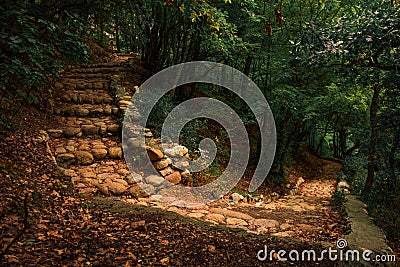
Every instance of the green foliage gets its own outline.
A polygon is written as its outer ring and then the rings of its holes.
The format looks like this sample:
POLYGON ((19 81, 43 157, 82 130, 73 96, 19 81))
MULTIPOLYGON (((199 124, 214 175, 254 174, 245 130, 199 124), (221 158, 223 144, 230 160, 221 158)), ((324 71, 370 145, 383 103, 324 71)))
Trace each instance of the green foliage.
POLYGON ((47 17, 47 14, 41 12, 40 5, 32 4, 25 1, 4 1, 0 8, 0 52, 0 112, 4 120, 12 118, 21 108, 21 103, 38 104, 38 99, 36 93, 42 89, 44 83, 48 81, 49 77, 56 76, 58 70, 68 63, 73 61, 84 62, 88 57, 88 53, 85 45, 81 40, 78 34, 78 19, 75 15, 65 12, 65 20, 58 23, 52 18, 47 17))

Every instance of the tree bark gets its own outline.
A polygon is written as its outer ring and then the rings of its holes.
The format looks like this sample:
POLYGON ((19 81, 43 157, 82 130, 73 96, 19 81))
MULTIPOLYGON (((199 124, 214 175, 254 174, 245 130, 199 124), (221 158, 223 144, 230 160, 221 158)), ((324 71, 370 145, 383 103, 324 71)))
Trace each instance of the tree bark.
POLYGON ((370 195, 375 178, 376 156, 376 150, 378 134, 377 115, 378 110, 379 106, 379 95, 381 90, 380 85, 375 85, 370 107, 370 134, 369 151, 367 156, 368 160, 367 170, 368 170, 366 181, 362 193, 362 194, 366 199, 370 195))

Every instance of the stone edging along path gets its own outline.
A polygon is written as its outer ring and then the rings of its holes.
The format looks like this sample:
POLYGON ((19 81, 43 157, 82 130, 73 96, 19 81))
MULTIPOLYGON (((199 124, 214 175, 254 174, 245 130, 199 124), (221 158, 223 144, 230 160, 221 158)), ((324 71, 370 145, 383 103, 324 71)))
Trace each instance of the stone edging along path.
MULTIPOLYGON (((375 225, 372 219, 368 214, 367 205, 361 201, 354 195, 350 194, 350 186, 344 181, 340 181, 337 186, 337 190, 342 191, 345 197, 343 206, 345 214, 350 226, 349 232, 345 234, 343 238, 348 242, 348 248, 352 250, 357 250, 361 253, 367 250, 371 251, 377 255, 389 255, 393 256, 393 250, 388 245, 384 232, 379 227, 375 225)), ((364 261, 361 256, 361 262, 348 262, 343 266, 395 266, 393 262, 380 263, 376 262, 372 263, 364 261)))
MULTIPOLYGON (((137 85, 125 79, 125 74, 136 70, 131 61, 138 61, 137 57, 118 57, 111 62, 72 68, 65 72, 55 84, 54 90, 59 93, 55 100, 54 113, 60 117, 63 127, 50 129, 42 133, 41 139, 45 141, 54 160, 71 179, 74 186, 81 195, 91 196, 99 194, 117 197, 125 202, 136 205, 143 205, 170 211, 189 217, 242 229, 255 234, 269 234, 284 237, 294 237, 306 240, 317 233, 319 241, 331 246, 339 237, 328 233, 337 233, 340 222, 327 222, 323 219, 333 212, 331 200, 335 189, 337 172, 333 171, 328 180, 305 181, 301 178, 295 186, 301 189, 296 193, 276 199, 270 196, 258 196, 249 203, 241 195, 234 193, 229 198, 223 198, 206 206, 180 208, 164 204, 148 196, 138 185, 145 179, 149 185, 146 191, 157 193, 162 187, 164 178, 177 185, 191 173, 173 167, 174 155, 188 156, 188 149, 172 143, 170 151, 161 152, 159 141, 152 138, 152 134, 148 129, 146 135, 148 142, 147 151, 160 175, 147 177, 130 173, 123 158, 120 137, 121 127, 119 121, 127 107, 133 93, 138 89, 137 85)), ((353 231, 346 237, 350 244, 360 247, 364 244, 371 245, 370 249, 385 249, 383 236, 375 235, 379 242, 357 238, 359 234, 363 234, 373 228, 359 228, 357 217, 360 209, 353 198, 349 196, 345 205, 353 231)), ((134 137, 128 144, 135 146, 134 137)))

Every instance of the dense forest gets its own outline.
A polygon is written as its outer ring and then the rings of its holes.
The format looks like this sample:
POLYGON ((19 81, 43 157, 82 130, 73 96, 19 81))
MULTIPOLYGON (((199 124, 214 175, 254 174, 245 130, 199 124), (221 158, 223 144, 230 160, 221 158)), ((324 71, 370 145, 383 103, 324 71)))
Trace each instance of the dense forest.
MULTIPOLYGON (((342 177, 351 184, 352 192, 359 195, 369 206, 369 211, 392 240, 400 239, 400 210, 397 208, 400 204, 400 3, 396 0, 155 0, 117 0, 113 1, 83 0, 60 1, 56 0, 34 0, 20 1, 0 0, 0 126, 12 129, 13 119, 25 104, 46 106, 46 84, 58 75, 59 71, 71 64, 84 64, 93 56, 89 53, 95 45, 119 53, 138 53, 145 64, 153 73, 178 63, 203 60, 223 63, 240 70, 255 82, 268 100, 273 112, 277 129, 277 150, 273 167, 266 183, 285 183, 285 166, 292 164, 292 157, 301 146, 309 146, 319 157, 334 158, 343 162, 342 177)), ((253 157, 257 158, 257 124, 248 107, 237 97, 220 88, 199 85, 196 89, 185 86, 164 97, 157 111, 157 117, 170 111, 176 104, 192 97, 205 96, 216 98, 232 105, 251 132, 253 157)), ((183 137, 188 147, 193 147, 202 136, 193 137, 194 130, 207 135, 207 121, 200 120, 195 122, 183 137)), ((150 127, 156 129, 163 123, 155 119, 150 127)))

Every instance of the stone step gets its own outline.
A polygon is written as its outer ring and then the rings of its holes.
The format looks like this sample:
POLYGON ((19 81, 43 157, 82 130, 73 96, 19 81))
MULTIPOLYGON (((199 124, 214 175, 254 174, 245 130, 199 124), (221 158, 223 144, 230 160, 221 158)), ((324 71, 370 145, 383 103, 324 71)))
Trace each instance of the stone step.
POLYGON ((122 149, 115 139, 106 137, 100 139, 82 138, 60 139, 54 139, 50 140, 49 144, 58 164, 63 166, 72 165, 88 165, 107 159, 114 160, 123 158, 122 149))
POLYGON ((57 138, 64 137, 68 138, 86 136, 107 136, 120 135, 121 130, 121 126, 115 119, 110 116, 105 116, 97 118, 90 117, 86 118, 68 117, 61 117, 60 120, 62 125, 65 125, 61 128, 46 130, 52 138, 57 138))
POLYGON ((105 80, 102 81, 84 82, 83 79, 78 79, 74 81, 65 82, 61 81, 57 82, 54 84, 55 88, 61 90, 61 89, 74 90, 86 90, 91 89, 95 90, 108 89, 109 85, 109 81, 105 81, 105 80))
MULTIPOLYGON (((131 175, 126 165, 124 160, 114 159, 110 160, 104 159, 104 160, 83 166, 81 165, 69 165, 65 172, 71 179, 71 181, 79 193, 86 195, 100 194, 107 195, 130 195, 130 188, 133 187, 133 193, 140 192, 136 185, 137 182, 142 180, 142 178, 139 174, 131 175)), ((147 194, 142 191, 140 196, 146 196, 147 194)))
POLYGON ((54 114, 67 117, 78 117, 82 118, 87 117, 101 117, 115 115, 119 115, 119 109, 110 105, 106 104, 77 104, 63 103, 59 103, 54 110, 54 114))
POLYGON ((64 78, 75 79, 110 79, 111 77, 112 76, 116 74, 118 72, 113 72, 109 73, 65 73, 62 75, 64 78))
POLYGON ((93 74, 110 74, 119 73, 123 71, 124 69, 124 67, 118 66, 116 67, 111 67, 105 68, 107 67, 99 68, 76 68, 68 70, 64 75, 64 76, 67 74, 84 75, 93 74))
POLYGON ((68 78, 63 76, 58 79, 58 82, 63 83, 71 83, 78 84, 95 83, 101 82, 106 83, 107 83, 111 80, 108 78, 103 78, 105 79, 99 78, 68 78))
POLYGON ((96 104, 111 104, 114 100, 110 93, 106 90, 99 89, 99 90, 88 89, 86 90, 68 90, 59 98, 55 100, 59 102, 71 103, 75 103, 96 104))

